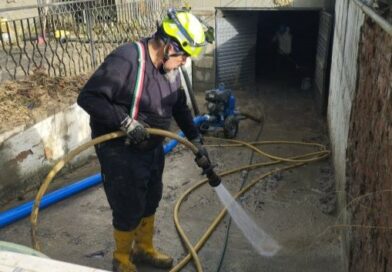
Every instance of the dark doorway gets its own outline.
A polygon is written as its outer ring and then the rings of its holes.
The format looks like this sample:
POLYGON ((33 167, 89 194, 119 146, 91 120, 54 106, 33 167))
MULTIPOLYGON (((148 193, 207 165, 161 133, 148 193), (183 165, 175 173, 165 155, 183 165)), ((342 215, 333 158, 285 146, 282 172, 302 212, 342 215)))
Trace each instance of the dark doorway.
POLYGON ((296 85, 300 84, 304 78, 313 78, 315 69, 315 64, 319 26, 319 10, 306 11, 302 10, 301 11, 291 10, 289 11, 260 11, 258 18, 258 27, 256 51, 256 78, 261 80, 266 79, 287 80, 296 85), (287 55, 278 53, 279 47, 275 36, 283 28, 288 28, 291 35, 291 52, 287 55))

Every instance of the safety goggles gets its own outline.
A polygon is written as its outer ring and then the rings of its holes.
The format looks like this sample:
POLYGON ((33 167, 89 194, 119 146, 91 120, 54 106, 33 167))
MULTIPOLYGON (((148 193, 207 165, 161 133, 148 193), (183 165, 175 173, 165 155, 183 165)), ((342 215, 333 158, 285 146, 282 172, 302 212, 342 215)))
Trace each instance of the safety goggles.
POLYGON ((190 55, 186 52, 182 50, 177 42, 173 41, 171 41, 170 44, 174 50, 175 52, 171 54, 168 55, 168 57, 176 57, 181 56, 190 57, 190 55))

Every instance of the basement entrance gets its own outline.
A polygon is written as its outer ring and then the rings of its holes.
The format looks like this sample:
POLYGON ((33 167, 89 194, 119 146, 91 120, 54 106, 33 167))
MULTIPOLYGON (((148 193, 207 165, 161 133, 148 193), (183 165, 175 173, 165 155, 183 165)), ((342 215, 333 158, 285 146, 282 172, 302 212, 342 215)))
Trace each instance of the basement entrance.
POLYGON ((246 89, 252 89, 264 82, 284 82, 287 88, 294 88, 313 91, 320 112, 325 112, 328 95, 328 85, 330 57, 332 21, 332 16, 324 11, 307 9, 279 10, 275 9, 257 10, 217 9, 216 14, 216 86, 221 82, 235 90, 246 89), (289 55, 279 54, 279 33, 289 32, 291 36, 289 55))

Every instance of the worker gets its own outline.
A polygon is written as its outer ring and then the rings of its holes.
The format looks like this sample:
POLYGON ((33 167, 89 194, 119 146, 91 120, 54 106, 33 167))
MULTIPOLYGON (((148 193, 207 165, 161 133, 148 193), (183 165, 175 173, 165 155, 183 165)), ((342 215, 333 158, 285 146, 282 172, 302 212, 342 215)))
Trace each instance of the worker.
POLYGON ((289 63, 292 59, 291 60, 292 42, 292 34, 290 33, 290 29, 289 27, 285 25, 281 25, 278 30, 275 34, 272 39, 272 42, 277 44, 277 48, 276 71, 279 72, 287 72, 289 63))
POLYGON ((213 30, 186 9, 179 10, 169 9, 168 14, 163 20, 152 37, 142 39, 136 43, 128 43, 120 46, 108 55, 83 88, 78 98, 78 103, 90 116, 90 123, 93 138, 122 129, 126 134, 126 140, 119 138, 96 145, 95 148, 101 167, 104 190, 112 211, 112 222, 114 229, 115 248, 113 254, 113 271, 135 271, 137 262, 145 262, 159 268, 171 268, 173 261, 172 257, 158 251, 153 244, 155 214, 162 195, 162 173, 164 168, 163 137, 148 134, 146 127, 168 130, 172 116, 185 135, 198 149, 201 156, 195 161, 199 164, 205 162, 208 155, 198 130, 193 123, 193 119, 186 102, 186 94, 182 88, 178 68, 186 63, 188 57, 200 57, 207 42, 211 42, 213 30))

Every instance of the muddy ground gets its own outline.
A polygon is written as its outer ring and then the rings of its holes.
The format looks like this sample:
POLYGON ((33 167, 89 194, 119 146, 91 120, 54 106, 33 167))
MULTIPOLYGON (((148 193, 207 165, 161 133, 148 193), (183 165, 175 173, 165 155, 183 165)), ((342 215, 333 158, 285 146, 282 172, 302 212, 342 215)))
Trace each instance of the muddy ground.
MULTIPOLYGON (((246 212, 269 234, 281 245, 282 249, 273 257, 259 256, 235 225, 231 225, 226 251, 220 271, 317 272, 342 271, 340 240, 340 230, 332 228, 339 220, 334 204, 333 173, 329 159, 326 159, 268 177, 239 199, 246 212)), ((113 248, 111 218, 111 212, 105 197, 102 186, 97 186, 42 211, 39 218, 39 237, 45 253, 52 258, 74 263, 111 270, 111 252, 113 248)), ((324 120, 318 115, 314 106, 311 91, 304 91, 281 81, 275 82, 261 82, 253 91, 236 93, 241 109, 257 114, 264 111, 265 121, 262 132, 258 140, 279 140, 316 142, 328 145, 328 138, 324 120)), ((202 178, 189 151, 179 148, 166 157, 166 169, 164 175, 164 193, 157 216, 157 226, 155 240, 157 246, 174 256, 176 262, 185 256, 185 251, 176 232, 173 221, 173 211, 176 200, 186 189, 202 178)), ((213 189, 207 185, 194 192, 183 204, 180 213, 180 222, 193 244, 198 240, 222 207, 213 189)), ((210 155, 220 171, 247 164, 253 156, 253 162, 268 161, 244 148, 223 148, 209 147, 210 155)), ((216 271, 223 248, 229 217, 226 218, 199 253, 204 271, 216 271)), ((26 219, 0 230, 0 240, 8 241, 30 246, 30 222, 26 219)), ((99 165, 95 159, 83 167, 61 177, 55 184, 67 183, 81 179, 99 171, 99 165)), ((262 149, 273 154, 287 157, 314 151, 314 149, 287 145, 262 146, 262 149)), ((239 140, 255 141, 260 131, 260 125, 250 120, 240 122, 239 140)), ((223 178, 223 185, 235 194, 240 188, 245 172, 223 178)), ((245 184, 261 174, 281 166, 273 166, 250 172, 245 184)), ((188 264, 182 271, 195 271, 193 264, 188 264)), ((140 266, 140 271, 159 271, 146 266, 140 266)), ((198 101, 203 101, 203 93, 198 93, 198 101)))

